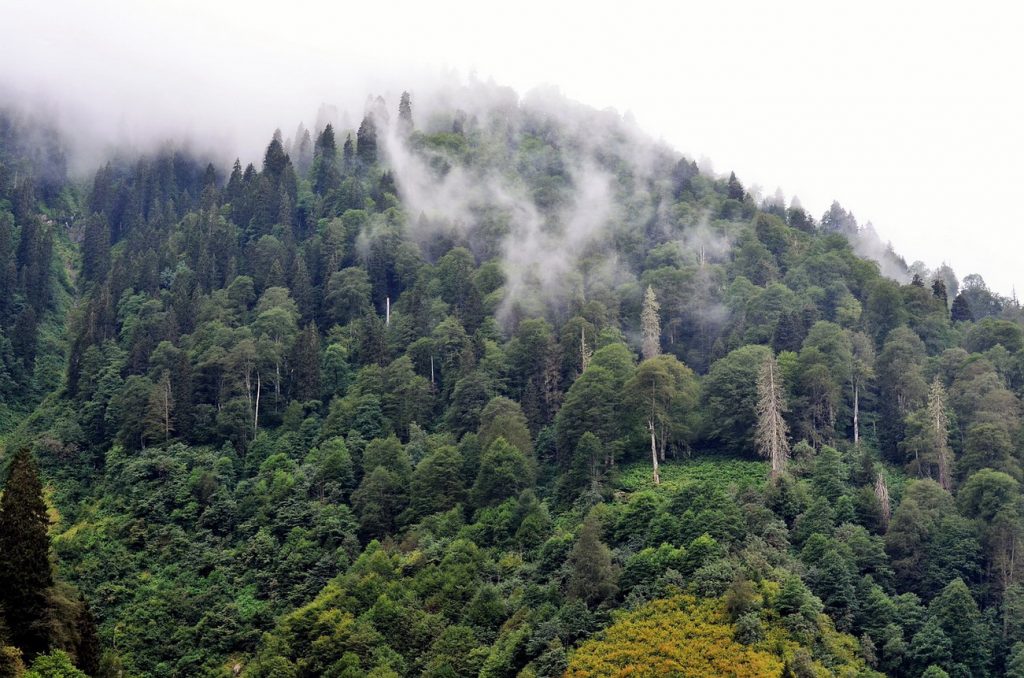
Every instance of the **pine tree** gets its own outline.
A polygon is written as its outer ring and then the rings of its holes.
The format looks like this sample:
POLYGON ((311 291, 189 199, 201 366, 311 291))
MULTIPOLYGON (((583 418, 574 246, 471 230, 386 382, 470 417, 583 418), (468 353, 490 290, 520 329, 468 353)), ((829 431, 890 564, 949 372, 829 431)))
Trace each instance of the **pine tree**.
POLYGON ((787 437, 787 425, 783 417, 783 413, 786 407, 782 387, 781 375, 774 357, 768 354, 761 367, 757 382, 758 400, 756 406, 757 422, 755 441, 759 453, 770 460, 772 478, 777 478, 785 474, 785 467, 789 457, 789 445, 787 437))
POLYGON ((30 658, 47 650, 49 645, 48 624, 48 589, 54 584, 49 557, 48 515, 43 496, 43 486, 35 463, 28 449, 24 447, 14 455, 9 468, 0 505, 0 607, 5 611, 11 642, 30 658))
POLYGON ((948 427, 949 421, 945 403, 946 399, 945 391, 937 375, 929 391, 927 404, 928 426, 932 439, 932 443, 938 469, 938 480, 941 486, 948 491, 952 489, 951 472, 951 452, 948 441, 948 427))
POLYGON ((641 315, 642 347, 643 356, 645 360, 655 357, 661 353, 660 340, 660 319, 659 315, 660 307, 658 303, 652 286, 648 286, 644 297, 641 315))

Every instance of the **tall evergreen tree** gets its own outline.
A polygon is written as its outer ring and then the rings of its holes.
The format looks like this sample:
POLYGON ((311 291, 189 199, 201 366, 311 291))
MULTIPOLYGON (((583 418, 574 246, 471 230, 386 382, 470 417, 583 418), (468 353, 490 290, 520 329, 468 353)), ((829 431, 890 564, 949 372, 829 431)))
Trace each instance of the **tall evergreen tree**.
POLYGON ((86 222, 82 246, 82 278, 85 282, 90 283, 104 280, 109 270, 110 260, 110 246, 109 227, 105 219, 100 214, 94 214, 86 222))
POLYGON ((365 166, 373 165, 377 159, 378 148, 377 139, 377 130, 376 123, 371 113, 367 113, 364 117, 357 132, 356 148, 356 152, 359 158, 365 166))
POLYGON ((101 669, 100 665, 102 649, 98 636, 97 623, 91 609, 86 601, 83 599, 79 601, 80 611, 76 623, 78 631, 78 640, 75 647, 76 663, 77 667, 90 676, 99 676, 101 669))
POLYGON ((14 298, 17 282, 15 235, 13 216, 8 212, 0 211, 0 325, 7 327, 11 321, 15 311, 14 298))
POLYGON ((336 188, 340 181, 340 177, 337 167, 337 149, 334 132, 332 125, 328 124, 317 138, 314 154, 312 183, 314 192, 323 195, 336 188))
POLYGON ((313 400, 320 397, 321 387, 320 350, 319 333, 315 323, 309 323, 303 331, 299 333, 293 346, 291 360, 292 370, 293 397, 297 400, 304 401, 313 400))
POLYGON ((960 292, 954 299, 950 312, 951 321, 955 323, 960 322, 969 322, 974 320, 974 316, 966 297, 964 293, 960 292))
POLYGON ((30 658, 47 651, 49 645, 48 620, 48 589, 54 584, 49 556, 48 515, 43 496, 43 488, 36 464, 28 448, 22 448, 12 458, 0 503, 0 606, 5 612, 12 644, 20 649, 30 658))
POLYGON ((731 172, 727 184, 727 194, 730 199, 741 201, 744 199, 745 191, 743 186, 736 176, 734 172, 731 172))

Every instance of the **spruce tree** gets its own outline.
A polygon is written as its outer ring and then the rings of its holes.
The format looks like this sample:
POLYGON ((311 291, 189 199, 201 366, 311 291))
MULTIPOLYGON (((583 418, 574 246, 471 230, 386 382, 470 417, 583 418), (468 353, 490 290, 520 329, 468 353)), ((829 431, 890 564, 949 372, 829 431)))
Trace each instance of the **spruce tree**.
POLYGON ((35 463, 28 449, 23 448, 14 455, 10 465, 0 505, 0 608, 5 610, 11 643, 22 650, 30 658, 47 650, 49 643, 48 631, 48 589, 54 584, 49 557, 48 515, 43 496, 43 486, 35 463))

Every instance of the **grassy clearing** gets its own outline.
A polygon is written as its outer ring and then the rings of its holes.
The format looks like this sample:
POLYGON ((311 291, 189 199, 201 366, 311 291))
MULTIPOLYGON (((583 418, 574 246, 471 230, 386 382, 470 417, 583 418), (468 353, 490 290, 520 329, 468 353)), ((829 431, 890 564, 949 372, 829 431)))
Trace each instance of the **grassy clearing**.
MULTIPOLYGON (((766 462, 715 456, 699 456, 691 459, 665 462, 660 468, 661 476, 660 489, 670 491, 688 483, 710 484, 724 489, 732 485, 739 487, 754 486, 762 487, 767 477, 768 466, 766 462)), ((616 489, 631 492, 654 489, 650 464, 637 462, 623 466, 614 483, 616 489)))

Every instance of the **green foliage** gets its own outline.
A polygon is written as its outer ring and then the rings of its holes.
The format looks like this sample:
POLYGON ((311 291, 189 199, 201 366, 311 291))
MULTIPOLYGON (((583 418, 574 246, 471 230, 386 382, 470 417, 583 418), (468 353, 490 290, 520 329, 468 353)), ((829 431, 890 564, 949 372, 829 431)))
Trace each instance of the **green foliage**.
POLYGON ((67 653, 60 650, 56 650, 49 654, 41 655, 36 658, 25 673, 23 678, 88 678, 87 674, 75 667, 67 653))
POLYGON ((907 267, 836 202, 818 223, 800 208, 756 199, 735 176, 720 180, 601 114, 548 102, 475 99, 471 111, 437 109, 415 120, 407 94, 393 123, 382 98, 371 101, 358 128, 273 135, 260 166, 221 170, 174 148, 103 165, 88 184, 68 183, 54 130, 0 113, 0 433, 8 451, 30 446, 49 483, 16 483, 3 494, 0 538, 34 546, 0 551, 0 576, 20 583, 1 587, 5 666, 38 658, 56 676, 69 658, 88 674, 175 676, 533 676, 632 673, 836 675, 979 675, 1021 672, 1021 567, 1024 313, 972 275, 960 286, 949 268, 907 267), (794 459, 771 480, 754 446, 758 371, 776 353, 794 459), (602 219, 580 219, 597 172, 600 176, 602 219), (386 138, 409 152, 400 166, 381 148, 386 138), (929 384, 946 394, 945 408, 928 408, 929 384), (28 616, 49 635, 23 640, 28 616), (880 275, 881 268, 915 275, 910 285, 880 275), (662 483, 651 480, 651 433, 662 483), (881 251, 882 266, 855 253, 881 251), (443 208, 422 209, 426 193, 443 208))
POLYGON ((36 464, 29 451, 23 448, 14 454, 9 465, 0 500, 0 610, 4 615, 11 644, 19 648, 30 658, 46 650, 49 645, 47 627, 49 611, 48 589, 54 584, 49 557, 50 542, 48 534, 49 518, 43 495, 43 488, 36 464))
POLYGON ((759 487, 765 484, 767 462, 704 456, 697 456, 691 459, 667 462, 660 467, 661 485, 654 489, 650 476, 649 463, 640 462, 622 467, 615 478, 616 486, 630 492, 652 489, 662 492, 670 492, 691 483, 707 484, 723 490, 731 486, 742 487, 759 487))

